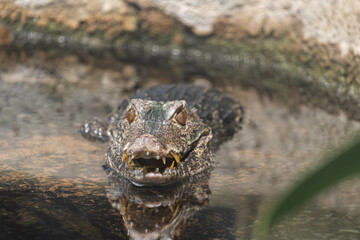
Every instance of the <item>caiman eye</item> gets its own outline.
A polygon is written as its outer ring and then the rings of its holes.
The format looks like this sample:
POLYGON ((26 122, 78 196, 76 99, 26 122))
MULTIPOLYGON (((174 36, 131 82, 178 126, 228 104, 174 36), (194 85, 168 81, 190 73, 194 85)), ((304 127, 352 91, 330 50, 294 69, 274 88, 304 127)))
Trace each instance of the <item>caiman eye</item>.
POLYGON ((131 123, 134 121, 135 117, 136 113, 135 115, 135 110, 133 106, 128 110, 128 112, 126 114, 126 118, 130 124, 131 123))
POLYGON ((183 126, 185 126, 185 124, 187 119, 187 115, 184 109, 181 110, 181 111, 176 114, 175 118, 178 123, 183 126))

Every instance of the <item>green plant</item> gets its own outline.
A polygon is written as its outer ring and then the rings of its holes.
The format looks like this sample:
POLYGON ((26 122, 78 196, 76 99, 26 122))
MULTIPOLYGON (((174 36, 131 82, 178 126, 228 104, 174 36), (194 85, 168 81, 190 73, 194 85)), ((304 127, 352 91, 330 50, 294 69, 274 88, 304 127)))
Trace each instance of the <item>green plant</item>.
POLYGON ((288 191, 269 209, 261 214, 258 220, 258 223, 254 230, 254 235, 256 239, 266 239, 269 231, 271 227, 286 215, 295 210, 326 188, 335 184, 342 180, 355 175, 360 174, 360 137, 356 137, 347 145, 336 154, 328 157, 328 161, 322 166, 303 178, 301 181, 288 191))

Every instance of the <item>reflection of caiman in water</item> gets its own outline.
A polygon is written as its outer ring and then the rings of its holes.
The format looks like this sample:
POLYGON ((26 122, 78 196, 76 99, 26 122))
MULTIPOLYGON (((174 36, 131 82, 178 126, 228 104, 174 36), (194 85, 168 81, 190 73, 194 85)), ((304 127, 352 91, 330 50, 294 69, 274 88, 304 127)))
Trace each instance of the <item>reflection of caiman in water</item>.
POLYGON ((212 164, 210 147, 214 148, 225 139, 232 136, 239 127, 242 121, 243 111, 242 107, 230 98, 215 89, 207 89, 199 86, 189 85, 162 85, 138 92, 128 99, 123 101, 117 109, 110 116, 106 124, 95 119, 84 123, 80 131, 86 138, 104 141, 110 140, 106 158, 107 165, 114 171, 138 185, 168 185, 199 173, 210 168, 212 164))
MULTIPOLYGON (((109 182, 110 186, 107 195, 113 207, 119 210, 122 217, 129 236, 134 239, 140 239, 177 238, 183 236, 184 230, 189 219, 208 204, 209 200, 210 190, 208 182, 212 165, 211 150, 216 149, 219 144, 233 135, 242 123, 243 110, 241 106, 217 90, 190 85, 161 85, 137 93, 123 102, 109 118, 107 123, 103 123, 95 119, 84 123, 80 131, 85 138, 103 141, 110 140, 106 158, 106 168, 109 174, 109 182), (138 187, 151 184, 152 187, 138 187)), ((210 222, 219 222, 216 219, 210 222)))
POLYGON ((182 181, 167 187, 150 187, 140 188, 132 184, 120 176, 114 174, 109 177, 110 186, 107 195, 113 207, 119 210, 123 218, 124 224, 128 231, 129 237, 133 239, 157 239, 161 238, 168 239, 173 239, 182 235, 186 225, 186 221, 199 210, 208 205, 210 192, 209 185, 209 171, 204 172, 188 178, 182 181))

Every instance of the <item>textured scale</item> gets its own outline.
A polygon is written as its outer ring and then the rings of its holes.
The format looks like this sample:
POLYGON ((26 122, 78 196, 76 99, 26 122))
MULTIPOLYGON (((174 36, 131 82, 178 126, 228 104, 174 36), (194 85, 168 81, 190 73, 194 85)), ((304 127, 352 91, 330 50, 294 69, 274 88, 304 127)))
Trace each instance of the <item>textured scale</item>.
POLYGON ((109 117, 107 123, 103 123, 96 119, 84 123, 80 131, 85 138, 110 142, 106 156, 106 163, 113 170, 137 185, 167 185, 179 181, 207 170, 212 167, 212 152, 225 140, 233 136, 236 131, 242 127, 243 109, 239 104, 216 89, 184 84, 182 85, 161 85, 137 92, 129 98, 123 101, 119 106, 109 117))
POLYGON ((200 86, 196 86, 188 84, 179 84, 175 85, 161 85, 149 88, 149 89, 138 91, 127 100, 124 100, 122 104, 120 104, 117 110, 116 119, 123 115, 123 113, 128 105, 130 99, 137 99, 135 98, 158 101, 162 101, 185 100, 188 104, 190 108, 195 108, 199 117, 207 124, 211 127, 214 135, 214 138, 211 143, 212 149, 216 149, 219 145, 220 142, 222 142, 228 138, 233 136, 234 133, 241 128, 244 112, 242 106, 218 90, 213 88, 205 88, 200 86))

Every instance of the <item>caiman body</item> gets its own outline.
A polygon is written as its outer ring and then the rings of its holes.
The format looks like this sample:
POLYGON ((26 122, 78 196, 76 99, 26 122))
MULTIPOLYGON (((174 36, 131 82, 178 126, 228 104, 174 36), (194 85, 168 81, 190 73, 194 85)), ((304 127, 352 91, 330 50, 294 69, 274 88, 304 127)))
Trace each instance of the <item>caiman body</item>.
POLYGON ((106 124, 95 120, 85 122, 80 130, 84 137, 105 141, 109 140, 109 145, 106 156, 107 165, 113 170, 137 185, 167 185, 204 171, 212 167, 212 151, 222 142, 233 135, 241 126, 243 114, 243 108, 236 102, 219 91, 215 89, 191 85, 160 85, 136 93, 128 99, 123 101, 119 106, 110 116, 106 124))

